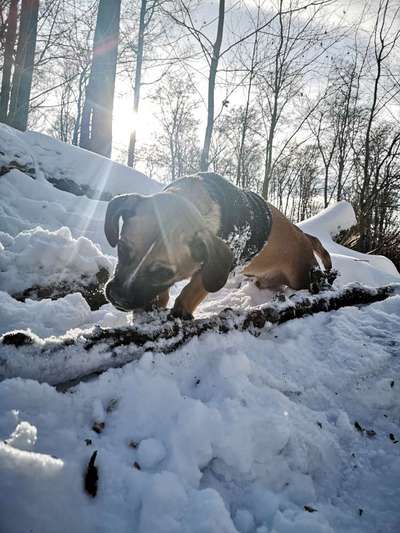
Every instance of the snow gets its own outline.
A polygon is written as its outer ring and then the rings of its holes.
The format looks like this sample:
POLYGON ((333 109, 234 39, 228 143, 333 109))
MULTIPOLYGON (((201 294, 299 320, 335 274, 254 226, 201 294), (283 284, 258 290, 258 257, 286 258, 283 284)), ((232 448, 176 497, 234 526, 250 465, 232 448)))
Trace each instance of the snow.
MULTIPOLYGON (((400 295, 362 308, 350 307, 264 328, 259 338, 237 330, 225 336, 212 333, 199 337, 167 356, 146 351, 138 361, 107 372, 62 394, 40 379, 53 383, 103 363, 109 355, 104 344, 86 352, 79 344, 82 331, 96 327, 128 326, 132 320, 151 330, 147 315, 121 313, 108 304, 92 312, 81 294, 76 291, 56 300, 18 301, 11 296, 35 285, 93 280, 100 267, 110 271, 116 262, 102 230, 107 203, 56 189, 48 180, 65 178, 98 193, 155 192, 161 187, 137 172, 90 153, 32 132, 23 134, 0 125, 0 168, 16 167, 0 176, 0 333, 16 329, 31 331, 39 345, 62 342, 50 336, 68 333, 78 344, 40 355, 35 345, 20 348, 1 345, 0 375, 13 377, 0 382, 0 529, 12 533, 95 532, 182 533, 381 533, 400 530, 400 475, 399 436, 400 295), (84 473, 95 449, 99 480, 95 499, 84 491, 84 473)), ((320 237, 340 274, 334 285, 335 291, 356 282, 373 287, 400 282, 400 275, 388 258, 357 253, 333 242, 332 235, 355 224, 354 210, 343 201, 299 225, 307 232, 320 237)), ((248 309, 271 300, 272 292, 255 288, 254 282, 235 272, 222 290, 208 297, 198 309, 199 318, 229 307, 248 309)), ((171 304, 181 287, 173 289, 171 304)), ((124 357, 124 346, 116 356, 124 357)))
POLYGON ((43 178, 57 180, 71 180, 79 185, 88 185, 93 191, 114 195, 132 192, 143 194, 151 194, 159 191, 162 187, 155 181, 150 179, 140 172, 88 151, 64 143, 40 133, 34 132, 21 132, 1 123, 0 128, 0 166, 13 166, 17 164, 16 168, 26 167, 31 170, 27 174, 34 176, 38 179, 43 178))
POLYGON ((327 208, 317 215, 299 224, 299 227, 304 231, 318 237, 331 254, 333 267, 337 269, 340 274, 339 285, 342 286, 353 281, 358 281, 371 286, 378 286, 383 283, 392 281, 399 277, 399 273, 391 261, 387 258, 383 256, 371 254, 364 254, 347 248, 333 241, 332 238, 344 229, 348 229, 357 223, 354 211, 351 205, 347 201, 342 201, 332 206, 327 208))
POLYGON ((138 447, 138 458, 139 464, 143 467, 148 469, 156 467, 166 456, 166 450, 161 442, 153 438, 149 438, 141 441, 138 447))
POLYGON ((19 423, 14 431, 11 435, 9 439, 7 439, 6 444, 18 449, 23 450, 31 450, 35 446, 37 438, 37 431, 36 427, 32 425, 25 421, 19 423))
POLYGON ((11 533, 28 529, 44 533, 58 531, 172 532, 268 531, 277 533, 296 532, 395 532, 400 524, 398 505, 400 465, 398 446, 389 438, 390 432, 399 437, 398 417, 400 398, 398 390, 400 331, 400 296, 361 309, 349 308, 293 321, 265 332, 257 339, 246 333, 202 336, 167 357, 147 352, 140 361, 106 373, 94 381, 78 385, 70 393, 60 394, 48 385, 17 378, 0 383, 0 438, 9 442, 0 447, 2 497, 0 511, 5 529, 11 533), (99 489, 95 499, 82 492, 83 474, 94 449, 98 451, 99 489), (377 433, 373 438, 355 430, 354 422, 377 433), (98 421, 104 422, 104 429, 99 435, 90 428, 98 421), (12 444, 19 433, 22 448, 12 444), (304 510, 304 505, 317 510, 313 514, 304 510))
POLYGON ((109 245, 104 235, 104 219, 107 206, 106 202, 92 200, 85 197, 78 197, 70 193, 56 189, 47 180, 34 180, 27 175, 18 170, 12 170, 0 178, 0 231, 16 236, 22 231, 31 229, 37 226, 53 231, 57 230, 61 227, 68 227, 73 237, 78 238, 84 236, 90 239, 94 244, 99 245, 102 251, 106 253, 112 253, 112 249, 109 245))
POLYGON ((54 335, 61 335, 76 328, 86 329, 96 324, 106 327, 125 325, 129 324, 129 316, 115 309, 109 304, 103 306, 97 311, 91 311, 86 301, 80 293, 73 293, 55 300, 45 299, 37 301, 28 298, 23 302, 17 301, 5 292, 0 291, 0 334, 17 329, 27 329, 42 337, 48 337, 54 335))
POLYGON ((63 227, 53 232, 38 227, 19 233, 14 239, 6 234, 0 235, 0 241, 4 245, 0 257, 0 291, 6 291, 12 294, 20 292, 37 285, 42 286, 68 283, 72 286, 77 279, 84 279, 87 283, 96 282, 96 275, 102 267, 110 273, 114 270, 115 262, 114 258, 103 255, 98 247, 85 237, 73 238, 69 227, 63 227))

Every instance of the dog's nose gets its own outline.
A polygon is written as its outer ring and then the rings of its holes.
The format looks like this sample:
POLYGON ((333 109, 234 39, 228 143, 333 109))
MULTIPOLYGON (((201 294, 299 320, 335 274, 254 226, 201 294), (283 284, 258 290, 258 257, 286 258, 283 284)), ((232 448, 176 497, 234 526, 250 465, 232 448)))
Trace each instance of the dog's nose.
POLYGON ((118 306, 118 304, 123 304, 124 300, 123 291, 121 287, 111 280, 105 287, 105 293, 107 300, 108 300, 114 305, 118 306))

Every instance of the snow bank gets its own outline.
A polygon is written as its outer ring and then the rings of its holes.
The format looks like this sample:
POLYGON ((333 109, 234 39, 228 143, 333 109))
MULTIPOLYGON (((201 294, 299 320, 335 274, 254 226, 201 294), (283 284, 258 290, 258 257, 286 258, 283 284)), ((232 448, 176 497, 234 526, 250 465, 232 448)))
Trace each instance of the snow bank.
POLYGON ((0 167, 13 167, 21 169, 29 175, 39 178, 46 178, 57 182, 70 180, 79 185, 88 186, 97 197, 104 193, 111 195, 133 192, 144 194, 151 194, 160 190, 161 186, 155 181, 148 178, 140 172, 93 153, 62 142, 42 134, 34 132, 22 132, 0 123, 0 167))
POLYGON ((149 353, 139 362, 118 370, 109 371, 93 382, 81 384, 69 394, 59 394, 52 387, 16 378, 0 383, 0 439, 9 442, 0 446, 0 513, 3 528, 9 533, 31 530, 43 533, 112 531, 116 533, 136 532, 233 533, 312 533, 397 531, 400 521, 398 505, 400 465, 398 446, 390 437, 397 439, 400 398, 398 393, 400 296, 361 309, 350 308, 289 322, 256 338, 239 332, 224 337, 214 334, 199 338, 167 357, 149 353), (98 495, 93 499, 83 491, 83 473, 95 449, 99 476, 98 495), (91 429, 95 421, 105 423, 100 434, 91 429))
POLYGON ((35 286, 54 286, 60 284, 66 284, 73 289, 74 285, 84 282, 87 284, 96 283, 96 275, 102 268, 111 273, 114 267, 115 262, 113 258, 103 255, 98 247, 85 237, 73 238, 68 227, 63 227, 53 232, 37 227, 20 233, 14 238, 6 234, 0 234, 0 241, 3 245, 3 250, 0 251, 0 291, 6 291, 11 294, 16 294, 35 286))
POLYGON ((371 254, 365 254, 352 250, 334 242, 332 238, 344 229, 348 229, 356 224, 356 219, 353 207, 347 201, 342 201, 332 206, 327 208, 317 215, 299 224, 299 227, 304 231, 318 237, 330 253, 332 257, 333 267, 337 269, 340 275, 336 285, 341 286, 356 281, 372 286, 377 286, 400 280, 400 275, 393 263, 387 258, 383 256, 371 254))
POLYGON ((28 299, 22 302, 16 300, 4 292, 0 291, 0 334, 17 329, 28 330, 43 338, 55 335, 63 335, 70 330, 77 328, 84 329, 99 325, 103 327, 111 327, 129 324, 129 315, 119 311, 110 304, 104 305, 97 311, 92 311, 84 298, 80 293, 76 292, 55 300, 45 299, 39 301, 28 299))
POLYGON ((326 208, 316 215, 298 224, 301 229, 306 232, 317 236, 320 238, 332 238, 339 234, 341 231, 352 228, 357 222, 354 210, 351 204, 346 201, 341 201, 326 208))

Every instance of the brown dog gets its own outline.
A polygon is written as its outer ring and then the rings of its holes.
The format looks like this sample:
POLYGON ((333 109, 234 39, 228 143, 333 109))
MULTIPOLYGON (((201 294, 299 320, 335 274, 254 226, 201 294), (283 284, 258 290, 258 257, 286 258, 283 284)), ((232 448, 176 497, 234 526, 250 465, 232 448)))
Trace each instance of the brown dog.
POLYGON ((118 308, 126 311, 138 308, 148 308, 153 305, 166 306, 169 298, 169 288, 178 281, 190 278, 190 282, 184 288, 176 300, 173 312, 176 316, 191 317, 196 308, 209 292, 216 292, 224 286, 231 270, 237 264, 244 264, 243 274, 256 277, 259 288, 279 289, 283 284, 297 290, 308 288, 310 284, 310 274, 318 265, 314 253, 318 254, 327 270, 331 269, 331 257, 317 238, 304 233, 276 209, 254 193, 242 191, 217 174, 200 173, 177 181, 162 192, 149 196, 134 194, 124 195, 113 198, 108 205, 105 221, 105 234, 111 246, 118 246, 118 261, 114 276, 106 286, 106 297, 118 308), (120 235, 119 221, 122 216, 123 223, 120 235))

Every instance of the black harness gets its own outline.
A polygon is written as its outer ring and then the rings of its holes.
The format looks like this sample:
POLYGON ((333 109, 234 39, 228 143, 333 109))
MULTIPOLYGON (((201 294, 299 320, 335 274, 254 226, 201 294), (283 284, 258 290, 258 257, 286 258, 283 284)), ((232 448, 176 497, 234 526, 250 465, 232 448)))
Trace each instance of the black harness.
POLYGON ((231 247, 234 257, 233 267, 248 261, 253 257, 263 248, 270 234, 272 223, 272 214, 268 205, 262 197, 252 191, 243 191, 218 174, 205 172, 195 175, 201 180, 212 199, 219 205, 221 212, 221 220, 218 235, 231 247))

